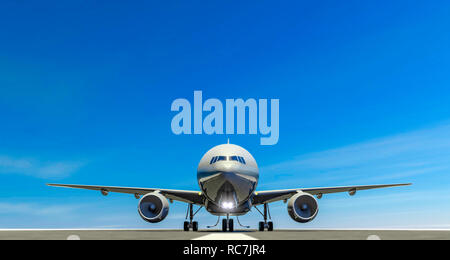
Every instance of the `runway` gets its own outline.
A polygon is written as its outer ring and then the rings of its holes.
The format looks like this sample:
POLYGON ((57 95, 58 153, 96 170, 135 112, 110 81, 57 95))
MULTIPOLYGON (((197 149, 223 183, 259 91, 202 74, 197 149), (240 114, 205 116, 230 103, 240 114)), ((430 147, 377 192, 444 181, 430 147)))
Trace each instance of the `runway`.
POLYGON ((450 230, 278 230, 271 232, 261 232, 254 230, 246 230, 231 232, 226 232, 206 230, 201 230, 197 232, 186 232, 178 230, 0 230, 0 240, 450 240, 450 230))

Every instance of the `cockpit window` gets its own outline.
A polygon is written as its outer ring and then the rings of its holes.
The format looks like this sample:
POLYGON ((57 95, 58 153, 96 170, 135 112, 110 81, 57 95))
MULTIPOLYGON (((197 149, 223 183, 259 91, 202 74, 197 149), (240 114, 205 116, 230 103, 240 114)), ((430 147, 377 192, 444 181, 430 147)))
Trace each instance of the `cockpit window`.
POLYGON ((243 157, 239 157, 241 162, 241 163, 246 164, 245 159, 243 157))
POLYGON ((213 164, 219 161, 227 161, 227 160, 231 161, 235 161, 239 162, 243 164, 247 164, 246 163, 243 157, 239 156, 216 156, 211 158, 210 164, 213 164))
POLYGON ((238 156, 229 156, 229 160, 232 161, 239 161, 238 156))
POLYGON ((213 156, 210 162, 210 164, 212 164, 216 162, 218 158, 218 156, 215 156, 214 158, 213 156))
POLYGON ((218 156, 217 160, 215 161, 226 161, 227 159, 227 157, 225 156, 218 156))

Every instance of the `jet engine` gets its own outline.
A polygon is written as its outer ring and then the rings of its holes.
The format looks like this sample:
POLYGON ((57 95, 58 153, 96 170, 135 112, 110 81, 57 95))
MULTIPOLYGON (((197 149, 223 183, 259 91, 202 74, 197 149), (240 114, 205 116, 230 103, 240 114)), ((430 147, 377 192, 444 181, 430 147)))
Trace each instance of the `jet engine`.
POLYGON ((148 222, 155 223, 159 222, 165 219, 168 214, 169 210, 169 204, 167 200, 163 195, 158 192, 154 192, 144 195, 140 200, 138 206, 138 210, 139 214, 144 220, 148 222))
POLYGON ((312 221, 316 216, 318 212, 318 204, 315 198, 311 194, 300 192, 290 198, 288 204, 288 212, 292 219, 298 222, 302 223, 306 223, 312 221))

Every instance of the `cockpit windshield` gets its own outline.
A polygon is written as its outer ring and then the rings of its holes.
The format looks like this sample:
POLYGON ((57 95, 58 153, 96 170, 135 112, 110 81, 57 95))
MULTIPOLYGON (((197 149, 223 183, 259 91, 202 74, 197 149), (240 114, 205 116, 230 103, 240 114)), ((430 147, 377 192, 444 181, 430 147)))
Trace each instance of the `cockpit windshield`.
POLYGON ((227 159, 227 157, 225 156, 218 156, 218 159, 215 161, 226 161, 227 159))
POLYGON ((219 161, 235 161, 243 164, 247 164, 246 163, 243 157, 239 156, 232 155, 234 156, 216 156, 211 158, 210 164, 213 164, 219 161))
POLYGON ((229 160, 232 161, 239 161, 238 158, 238 156, 229 156, 229 160))

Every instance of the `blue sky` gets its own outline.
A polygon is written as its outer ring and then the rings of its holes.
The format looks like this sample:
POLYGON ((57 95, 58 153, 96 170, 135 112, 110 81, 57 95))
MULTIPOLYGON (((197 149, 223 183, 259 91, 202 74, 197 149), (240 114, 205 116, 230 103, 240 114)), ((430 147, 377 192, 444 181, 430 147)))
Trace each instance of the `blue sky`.
MULTIPOLYGON (((202 90, 204 98, 255 98, 280 99, 280 140, 275 146, 259 146, 260 137, 252 135, 230 135, 231 142, 245 147, 253 154, 260 166, 260 189, 412 182, 412 187, 361 192, 351 198, 346 194, 329 195, 320 200, 320 212, 315 221, 302 225, 290 220, 284 204, 275 202, 271 207, 276 227, 293 228, 450 228, 450 162, 450 22, 448 1, 394 1, 322 1, 318 3, 307 1, 251 1, 205 2, 200 1, 161 3, 154 1, 129 3, 110 1, 38 1, 32 2, 2 1, 0 8, 0 168, 0 228, 83 228, 106 227, 139 228, 179 228, 184 218, 185 205, 177 202, 171 205, 169 216, 164 222, 152 225, 142 221, 137 213, 137 200, 132 196, 113 194, 105 198, 95 192, 50 188, 43 185, 48 182, 170 188, 175 189, 197 189, 196 169, 201 156, 212 146, 226 142, 226 135, 174 135, 169 127, 174 114, 169 108, 175 98, 193 99, 193 90, 202 90)), ((203 211, 199 216, 200 227, 212 224, 217 220, 203 211)), ((240 220, 255 227, 260 216, 253 212, 240 220)))

